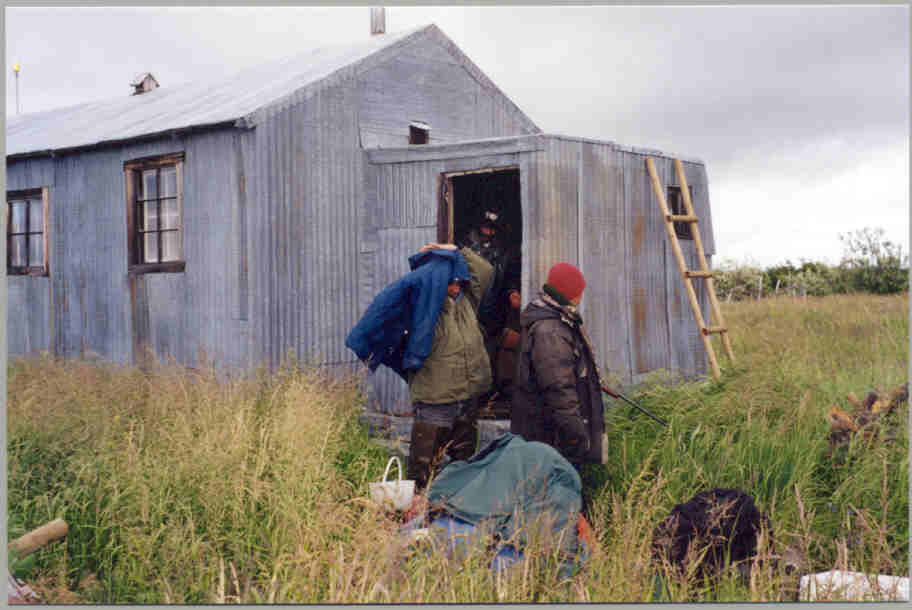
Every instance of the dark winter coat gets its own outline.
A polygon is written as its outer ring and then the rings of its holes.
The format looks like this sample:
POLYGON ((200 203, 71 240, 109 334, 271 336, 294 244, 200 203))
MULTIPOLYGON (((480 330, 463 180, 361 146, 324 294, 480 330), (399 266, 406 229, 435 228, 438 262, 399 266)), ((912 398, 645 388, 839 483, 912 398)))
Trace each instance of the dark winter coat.
POLYGON ((604 415, 599 376, 594 357, 582 332, 582 321, 576 313, 562 307, 544 293, 525 308, 521 315, 521 344, 512 402, 511 432, 522 436, 527 440, 548 443, 574 464, 602 462, 602 436, 604 429, 604 415))
POLYGON ((466 247, 460 251, 466 261, 471 279, 457 299, 445 297, 434 331, 430 353, 418 370, 409 373, 409 389, 412 402, 431 404, 443 404, 471 399, 490 389, 492 381, 490 360, 484 344, 484 340, 478 320, 478 307, 491 282, 492 266, 483 258, 466 247))
POLYGON ((386 287, 376 296, 359 321, 348 334, 345 344, 373 371, 382 363, 407 380, 407 371, 420 369, 431 352, 436 328, 447 294, 447 286, 451 280, 470 280, 471 276, 464 257, 459 251, 435 249, 417 253, 409 258, 410 272, 386 287))

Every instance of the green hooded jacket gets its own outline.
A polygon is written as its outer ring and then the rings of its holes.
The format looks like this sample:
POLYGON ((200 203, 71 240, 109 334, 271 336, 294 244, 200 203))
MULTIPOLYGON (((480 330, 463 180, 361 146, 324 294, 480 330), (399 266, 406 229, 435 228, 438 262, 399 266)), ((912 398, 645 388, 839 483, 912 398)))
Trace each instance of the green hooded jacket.
POLYGON ((435 330, 431 352, 419 370, 409 375, 409 388, 412 403, 440 404, 466 400, 480 395, 491 387, 492 379, 490 362, 477 316, 479 304, 492 281, 492 266, 483 258, 468 248, 461 248, 461 252, 465 258, 472 278, 456 300, 446 296, 435 330))

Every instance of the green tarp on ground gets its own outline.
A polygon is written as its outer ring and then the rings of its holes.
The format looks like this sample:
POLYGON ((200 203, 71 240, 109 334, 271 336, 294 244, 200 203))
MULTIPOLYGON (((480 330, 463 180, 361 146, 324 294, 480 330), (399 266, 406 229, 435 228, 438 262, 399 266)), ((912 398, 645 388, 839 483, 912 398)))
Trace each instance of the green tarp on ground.
POLYGON ((509 541, 521 548, 529 539, 532 531, 523 528, 523 524, 534 523, 538 534, 546 526, 553 540, 559 541, 560 550, 575 556, 579 549, 576 525, 581 507, 581 480, 574 467, 553 448, 540 442, 529 442, 514 434, 506 433, 489 444, 467 461, 456 461, 447 465, 431 483, 428 494, 429 506, 443 508, 447 513, 474 525, 484 522, 491 525, 504 541, 509 541))

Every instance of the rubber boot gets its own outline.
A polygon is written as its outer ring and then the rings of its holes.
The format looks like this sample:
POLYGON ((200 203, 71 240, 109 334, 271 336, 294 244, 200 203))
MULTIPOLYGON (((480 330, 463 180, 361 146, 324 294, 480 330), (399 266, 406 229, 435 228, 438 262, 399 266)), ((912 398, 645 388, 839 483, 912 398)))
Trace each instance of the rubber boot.
POLYGON ((454 423, 447 454, 452 460, 467 460, 475 453, 478 433, 477 422, 474 418, 468 418, 458 417, 454 423))
POLYGON ((417 490, 423 490, 427 485, 437 453, 449 435, 450 427, 415 421, 412 426, 411 438, 409 450, 408 469, 408 478, 415 481, 417 490))

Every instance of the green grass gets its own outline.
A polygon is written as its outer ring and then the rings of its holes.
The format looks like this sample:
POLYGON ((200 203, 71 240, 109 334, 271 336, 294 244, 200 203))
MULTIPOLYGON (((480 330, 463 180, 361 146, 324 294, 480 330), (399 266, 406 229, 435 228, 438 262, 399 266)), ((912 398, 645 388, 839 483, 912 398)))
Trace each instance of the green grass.
MULTIPOLYGON (((764 542, 762 557, 787 544, 806 552, 809 572, 837 568, 904 575, 909 570, 908 405, 886 420, 879 440, 859 438, 831 456, 826 415, 832 406, 847 408, 846 394, 900 386, 908 377, 908 297, 852 296, 728 303, 724 310, 738 363, 730 365, 716 344, 724 379, 668 385, 660 374, 628 395, 670 423, 666 429, 620 402, 607 410, 607 462, 584 472, 585 493, 593 499, 598 547, 584 570, 562 581, 547 541, 531 544, 522 570, 497 578, 485 567, 482 549, 458 565, 433 549, 408 552, 397 544, 394 521, 367 501, 367 482, 381 478, 387 451, 370 442, 357 420, 362 399, 357 379, 330 379, 291 360, 276 375, 254 372, 246 379, 225 380, 209 372, 162 367, 148 373, 125 367, 36 358, 10 363, 8 402, 8 509, 12 536, 61 516, 71 525, 67 538, 40 551, 28 566, 30 581, 47 602, 158 603, 278 602, 322 603, 651 601, 655 571, 648 560, 652 530, 675 505, 710 487, 738 487, 748 492, 771 518, 776 549, 764 542)), ((747 584, 727 575, 712 588, 688 579, 669 580, 670 600, 783 601, 793 594, 796 580, 766 562, 747 584)))

